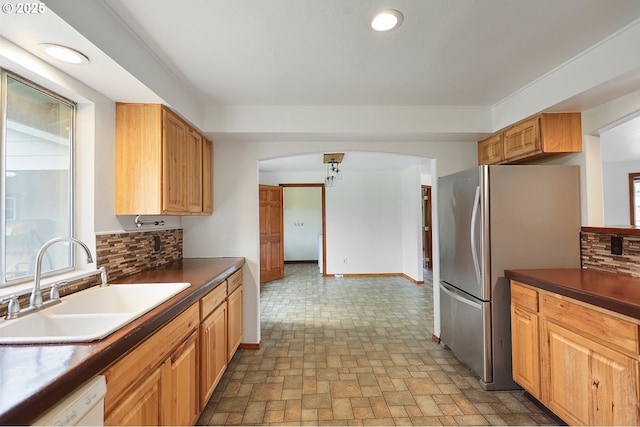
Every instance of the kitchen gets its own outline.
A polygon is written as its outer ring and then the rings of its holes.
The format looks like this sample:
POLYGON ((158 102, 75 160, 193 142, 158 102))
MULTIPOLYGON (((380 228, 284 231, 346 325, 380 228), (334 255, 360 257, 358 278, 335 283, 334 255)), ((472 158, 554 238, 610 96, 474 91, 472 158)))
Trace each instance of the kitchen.
MULTIPOLYGON (((439 108, 430 106, 388 107, 375 106, 330 108, 325 106, 299 108, 291 107, 222 107, 210 105, 202 109, 188 92, 140 42, 104 4, 51 1, 46 6, 70 24, 55 16, 2 16, 2 66, 41 84, 45 84, 78 102, 78 139, 94 142, 78 146, 78 174, 84 178, 78 181, 78 235, 92 247, 96 246, 96 234, 120 230, 135 231, 134 216, 113 216, 115 195, 114 100, 168 103, 206 132, 215 142, 214 171, 214 215, 202 217, 162 217, 167 227, 183 226, 184 232, 184 257, 245 257, 245 343, 257 344, 261 341, 259 318, 259 275, 257 177, 257 161, 313 152, 344 151, 386 152, 435 159, 434 177, 477 165, 476 141, 496 130, 542 110, 575 110, 582 111, 583 151, 554 161, 581 165, 582 225, 602 224, 602 207, 599 172, 599 131, 637 111, 638 87, 630 76, 638 67, 634 55, 617 55, 610 52, 633 52, 638 32, 637 25, 630 25, 573 60, 534 76, 514 92, 493 101, 490 107, 439 108), (72 26, 118 61, 109 60, 84 38, 81 47, 96 63, 118 74, 118 85, 108 97, 100 94, 104 78, 101 74, 83 77, 82 73, 91 74, 91 67, 66 69, 68 74, 79 73, 76 81, 36 57, 40 52, 25 56, 25 50, 17 46, 21 29, 29 29, 27 36, 35 39, 38 30, 49 29, 67 38, 72 26), (140 89, 139 80, 144 81, 143 95, 132 96, 133 89, 140 89), (126 57, 122 45, 137 52, 126 57)), ((439 316, 435 316, 434 335, 440 335, 439 316)), ((638 14, 629 11, 628 23, 638 14)), ((434 282, 440 272, 435 267, 434 282)), ((38 42, 51 40, 44 35, 38 42)))

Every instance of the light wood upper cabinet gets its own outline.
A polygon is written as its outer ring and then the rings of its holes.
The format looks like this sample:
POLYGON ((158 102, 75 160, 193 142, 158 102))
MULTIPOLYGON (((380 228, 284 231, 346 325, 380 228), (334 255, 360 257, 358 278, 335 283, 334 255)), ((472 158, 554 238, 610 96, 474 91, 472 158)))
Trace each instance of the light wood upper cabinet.
POLYGON ((202 214, 212 214, 213 210, 213 142, 204 138, 202 144, 202 214))
POLYGON ((537 289, 512 281, 511 288, 512 311, 513 375, 515 380, 557 415, 570 425, 640 425, 640 340, 640 321, 623 315, 546 291, 537 289), (538 351, 539 371, 536 367, 535 352, 538 351), (539 394, 535 395, 537 380, 539 385, 539 394))
MULTIPOLYGON (((186 180, 187 176, 186 170, 189 148, 187 145, 187 126, 177 117, 165 109, 162 109, 163 126, 162 149, 162 180, 163 200, 161 213, 177 212, 182 213, 187 211, 187 198, 186 194, 187 190, 186 180)), ((151 185, 158 185, 155 183, 148 183, 151 185)))
POLYGON ((498 133, 478 143, 478 154, 479 164, 499 164, 503 162, 504 158, 504 133, 498 133))
POLYGON ((185 194, 187 211, 194 214, 200 214, 203 210, 203 151, 202 136, 194 130, 188 129, 186 136, 186 143, 185 147, 186 157, 185 162, 186 166, 185 170, 184 179, 185 194))
POLYGON ((580 113, 542 113, 505 128, 486 139, 478 142, 478 160, 480 164, 524 163, 553 155, 582 151, 582 141, 581 118, 580 113))
POLYGON ((140 104, 116 103, 116 214, 121 215, 154 214, 173 215, 192 215, 211 214, 212 204, 207 199, 208 207, 203 205, 204 198, 212 194, 212 156, 212 144, 203 144, 204 138, 199 131, 188 124, 169 109, 159 104, 140 104))
POLYGON ((511 127, 504 132, 504 148, 503 146, 504 157, 507 161, 516 160, 542 153, 541 141, 539 136, 540 124, 540 118, 535 118, 517 124, 511 127))

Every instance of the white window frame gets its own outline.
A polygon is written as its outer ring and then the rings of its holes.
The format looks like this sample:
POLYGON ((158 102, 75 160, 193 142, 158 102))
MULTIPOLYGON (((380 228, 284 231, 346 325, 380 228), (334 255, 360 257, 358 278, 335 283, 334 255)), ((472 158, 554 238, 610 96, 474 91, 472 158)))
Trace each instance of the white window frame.
MULTIPOLYGON (((69 218, 67 218, 70 234, 75 237, 76 233, 75 225, 76 207, 75 201, 76 189, 75 156, 77 103, 43 86, 4 69, 0 68, 0 154, 1 158, 0 167, 0 185, 4 196, 6 185, 6 164, 4 156, 6 141, 7 83, 8 77, 37 90, 71 107, 72 112, 69 147, 69 218)), ((5 228, 7 219, 7 207, 5 203, 5 197, 0 197, 0 289, 23 284, 34 280, 33 274, 12 280, 6 280, 5 262, 6 250, 6 233, 5 228)), ((42 277, 49 277, 67 273, 76 269, 76 259, 73 245, 69 245, 70 257, 70 266, 43 274, 42 277)), ((17 207, 14 203, 13 213, 17 207)))

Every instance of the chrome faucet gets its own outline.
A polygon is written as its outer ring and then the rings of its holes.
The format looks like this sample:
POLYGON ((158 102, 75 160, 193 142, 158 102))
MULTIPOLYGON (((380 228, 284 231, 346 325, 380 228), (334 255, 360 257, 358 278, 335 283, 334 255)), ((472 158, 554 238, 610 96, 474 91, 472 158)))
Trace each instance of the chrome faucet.
POLYGON ((90 251, 87 245, 78 239, 69 236, 67 237, 61 237, 52 239, 43 244, 38 253, 37 252, 34 276, 34 286, 30 298, 30 309, 40 309, 43 305, 42 293, 40 287, 41 266, 44 254, 49 247, 56 243, 66 241, 79 244, 84 249, 87 255, 87 263, 92 263, 94 262, 90 251))

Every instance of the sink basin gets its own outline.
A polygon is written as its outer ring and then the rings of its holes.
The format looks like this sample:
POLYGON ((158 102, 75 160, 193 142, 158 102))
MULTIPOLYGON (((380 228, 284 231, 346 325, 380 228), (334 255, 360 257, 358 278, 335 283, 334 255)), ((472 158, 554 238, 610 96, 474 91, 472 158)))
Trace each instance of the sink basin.
POLYGON ((106 336, 132 320, 129 315, 112 313, 108 314, 60 315, 52 315, 42 312, 38 312, 13 321, 8 321, 0 327, 0 343, 48 343, 71 342, 87 342, 102 338, 106 336))
POLYGON ((190 286, 190 283, 160 283, 156 284, 141 284, 111 285, 107 287, 95 287, 63 297, 61 303, 17 319, 0 321, 0 344, 45 343, 88 342, 103 338, 139 317, 190 286))
POLYGON ((107 287, 94 287, 62 298, 62 303, 51 307, 47 310, 54 314, 89 314, 112 313, 143 313, 165 301, 188 287, 189 283, 161 283, 155 284, 111 285, 107 287))

